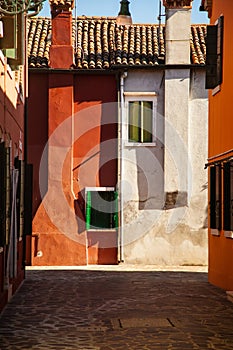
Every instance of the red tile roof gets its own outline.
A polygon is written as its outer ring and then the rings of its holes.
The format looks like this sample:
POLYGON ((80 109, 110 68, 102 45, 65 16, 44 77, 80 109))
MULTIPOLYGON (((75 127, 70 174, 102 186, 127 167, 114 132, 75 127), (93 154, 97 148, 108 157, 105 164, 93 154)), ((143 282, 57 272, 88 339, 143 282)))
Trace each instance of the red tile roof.
MULTIPOLYGON (((165 28, 156 24, 143 24, 121 25, 116 24, 116 17, 85 17, 78 17, 77 22, 73 21, 73 29, 72 34, 75 53, 75 68, 80 69, 108 69, 112 67, 120 65, 137 66, 153 66, 165 63, 165 28)), ((51 20, 48 18, 36 18, 28 19, 28 51, 29 67, 49 67, 49 50, 51 43, 51 20)), ((191 64, 205 64, 206 48, 205 42, 206 32, 206 25, 192 25, 190 34, 191 64)))

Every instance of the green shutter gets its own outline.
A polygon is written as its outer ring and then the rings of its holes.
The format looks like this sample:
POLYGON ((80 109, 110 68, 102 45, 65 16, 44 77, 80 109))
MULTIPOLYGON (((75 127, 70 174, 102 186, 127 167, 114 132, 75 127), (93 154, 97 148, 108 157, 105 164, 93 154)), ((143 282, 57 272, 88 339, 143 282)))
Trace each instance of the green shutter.
POLYGON ((33 190, 33 168, 32 164, 26 164, 25 167, 25 182, 24 201, 24 214, 25 212, 24 219, 24 234, 27 235, 31 235, 32 233, 32 210, 33 190))
POLYGON ((228 161, 230 162, 225 163, 223 168, 224 170, 224 214, 223 219, 224 217, 223 225, 223 229, 226 231, 233 231, 233 161, 228 161))
POLYGON ((209 202, 210 208, 210 228, 215 229, 216 227, 216 219, 215 212, 216 194, 216 169, 213 165, 213 167, 210 167, 210 204, 209 202))
POLYGON ((9 242, 10 231, 11 223, 11 172, 10 165, 11 149, 12 148, 8 147, 6 149, 6 244, 10 243, 9 242))
POLYGON ((217 26, 215 25, 211 25, 207 26, 206 49, 206 89, 211 89, 217 86, 217 26))
POLYGON ((118 193, 116 192, 114 192, 114 200, 115 206, 114 221, 115 225, 113 226, 116 228, 118 228, 118 193))
POLYGON ((230 165, 230 200, 231 198, 230 205, 231 203, 230 208, 230 228, 232 232, 233 230, 233 163, 231 160, 230 165))
POLYGON ((230 173, 230 162, 226 162, 228 163, 225 163, 223 168, 224 170, 224 218, 223 227, 225 231, 229 231, 231 228, 231 192, 230 173))
POLYGON ((223 39, 224 21, 224 17, 220 16, 218 20, 218 25, 211 25, 207 26, 206 50, 206 88, 211 90, 222 83, 222 77, 223 55, 223 39))
POLYGON ((86 201, 86 229, 89 230, 91 225, 91 192, 89 191, 87 192, 86 201))
POLYGON ((86 230, 93 229, 110 229, 118 227, 118 217, 117 196, 117 192, 111 191, 88 191, 86 197, 86 230))
POLYGON ((216 165, 216 199, 215 208, 216 224, 216 228, 219 230, 221 230, 222 226, 221 217, 222 210, 221 212, 221 202, 222 204, 221 197, 221 192, 222 194, 221 187, 221 165, 220 164, 216 165))
POLYGON ((220 16, 218 20, 217 31, 217 85, 220 85, 222 82, 222 75, 223 57, 223 35, 224 21, 224 17, 222 16, 220 16))
POLYGON ((6 223, 6 172, 5 174, 6 166, 6 160, 5 143, 3 142, 1 143, 0 144, 0 246, 4 246, 5 244, 6 223))
POLYGON ((19 197, 20 203, 20 221, 19 232, 19 236, 21 237, 23 236, 24 228, 24 184, 25 180, 24 169, 24 161, 20 161, 20 170, 21 168, 20 175, 20 199, 19 197))

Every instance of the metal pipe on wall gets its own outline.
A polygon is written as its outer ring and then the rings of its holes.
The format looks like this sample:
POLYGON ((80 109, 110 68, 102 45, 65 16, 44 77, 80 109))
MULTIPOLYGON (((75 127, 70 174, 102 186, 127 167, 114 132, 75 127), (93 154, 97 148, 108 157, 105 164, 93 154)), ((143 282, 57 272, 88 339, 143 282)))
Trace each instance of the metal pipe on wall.
POLYGON ((122 262, 124 261, 124 242, 123 229, 124 225, 123 208, 123 176, 124 172, 123 151, 123 131, 124 109, 124 81, 127 76, 127 72, 123 72, 120 76, 120 95, 119 97, 120 101, 118 101, 119 105, 118 131, 118 175, 119 197, 120 219, 120 223, 119 227, 120 231, 119 240, 119 248, 120 252, 119 257, 119 261, 122 262))

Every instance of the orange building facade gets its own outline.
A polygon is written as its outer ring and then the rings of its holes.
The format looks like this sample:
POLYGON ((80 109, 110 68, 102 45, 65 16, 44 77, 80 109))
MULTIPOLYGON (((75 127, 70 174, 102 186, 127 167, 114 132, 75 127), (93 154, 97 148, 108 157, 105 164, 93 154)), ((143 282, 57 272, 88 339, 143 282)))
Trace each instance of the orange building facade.
POLYGON ((232 45, 233 31, 232 21, 233 13, 233 5, 231 0, 222 1, 220 0, 202 0, 201 10, 207 10, 210 18, 210 24, 207 34, 207 63, 206 86, 209 90, 209 146, 208 157, 209 179, 209 281, 214 284, 226 290, 233 290, 233 160, 233 146, 232 135, 233 131, 232 108, 231 104, 233 99, 232 83, 233 69, 233 43, 232 45))
POLYGON ((23 85, 23 67, 20 73, 12 70, 3 52, 3 48, 0 48, 0 312, 24 279, 24 182, 24 108, 23 85))

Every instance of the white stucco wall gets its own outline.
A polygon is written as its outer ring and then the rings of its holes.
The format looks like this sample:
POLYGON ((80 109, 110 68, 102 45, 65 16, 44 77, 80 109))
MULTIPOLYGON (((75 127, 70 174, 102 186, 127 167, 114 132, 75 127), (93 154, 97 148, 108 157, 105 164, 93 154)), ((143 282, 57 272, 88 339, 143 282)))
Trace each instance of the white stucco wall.
POLYGON ((145 71, 141 70, 129 71, 126 79, 124 88, 126 92, 155 92, 157 96, 157 109, 155 129, 156 135, 156 144, 148 147, 127 144, 127 116, 125 112, 122 128, 123 140, 123 171, 122 175, 123 187, 123 208, 124 212, 123 235, 123 258, 126 263, 134 263, 168 265, 207 265, 207 231, 206 227, 207 195, 207 173, 204 167, 207 156, 207 93, 205 89, 205 74, 200 68, 191 73, 187 69, 183 71, 145 71), (169 195, 176 201, 168 203, 169 195))

